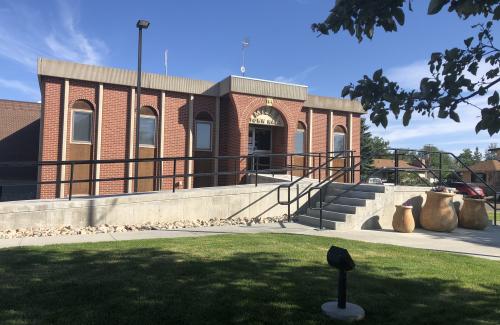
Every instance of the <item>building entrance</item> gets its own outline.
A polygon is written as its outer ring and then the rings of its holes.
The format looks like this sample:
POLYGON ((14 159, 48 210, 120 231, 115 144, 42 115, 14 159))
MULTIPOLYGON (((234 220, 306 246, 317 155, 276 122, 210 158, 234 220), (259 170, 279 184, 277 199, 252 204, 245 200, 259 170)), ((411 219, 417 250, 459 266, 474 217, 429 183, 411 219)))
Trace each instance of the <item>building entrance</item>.
POLYGON ((272 153, 272 128, 263 126, 256 126, 250 125, 249 129, 248 140, 248 154, 252 157, 254 155, 258 157, 252 158, 254 157, 249 158, 248 167, 251 170, 257 170, 269 169, 271 166, 271 157, 267 156, 263 156, 259 157, 259 154, 264 155, 272 153))

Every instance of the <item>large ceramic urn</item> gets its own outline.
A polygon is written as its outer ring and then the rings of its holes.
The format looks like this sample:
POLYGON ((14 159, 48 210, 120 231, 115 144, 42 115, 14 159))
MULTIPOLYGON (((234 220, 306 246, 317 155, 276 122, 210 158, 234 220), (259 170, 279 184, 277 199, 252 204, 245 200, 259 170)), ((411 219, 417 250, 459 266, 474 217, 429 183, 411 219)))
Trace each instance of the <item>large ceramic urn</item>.
POLYGON ((426 191, 427 196, 426 201, 420 213, 420 223, 422 228, 433 231, 450 232, 456 228, 458 223, 458 218, 454 208, 453 201, 452 201, 454 193, 426 191))
POLYGON ((485 200, 483 199, 463 198, 463 205, 460 210, 458 219, 459 221, 459 226, 464 228, 482 230, 488 226, 489 222, 488 215, 485 206, 485 200))
POLYGON ((393 216, 392 224, 393 228, 396 232, 411 233, 415 228, 415 222, 412 211, 413 206, 396 205, 396 210, 393 216))

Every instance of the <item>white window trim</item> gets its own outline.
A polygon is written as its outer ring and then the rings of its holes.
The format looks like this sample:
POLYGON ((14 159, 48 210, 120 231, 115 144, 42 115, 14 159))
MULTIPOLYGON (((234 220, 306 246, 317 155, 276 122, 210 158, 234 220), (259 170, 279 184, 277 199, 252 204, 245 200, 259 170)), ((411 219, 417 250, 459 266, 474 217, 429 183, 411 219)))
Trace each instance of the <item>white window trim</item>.
POLYGON ((71 122, 70 120, 71 132, 70 143, 73 144, 81 144, 92 145, 93 133, 94 123, 93 116, 94 110, 78 109, 73 108, 72 110, 71 108, 71 122), (90 137, 91 140, 89 141, 74 140, 74 126, 73 122, 74 118, 74 113, 76 112, 90 114, 91 116, 90 137))
MULTIPOLYGON (((141 118, 154 119, 155 121, 154 140, 154 145, 147 144, 143 144, 139 143, 139 147, 146 148, 156 148, 157 138, 157 117, 154 115, 152 115, 140 114, 140 120, 141 118)), ((140 129, 140 124, 139 127, 140 129)))
POLYGON ((200 151, 211 152, 213 151, 212 147, 213 147, 213 121, 197 120, 195 120, 195 141, 194 146, 195 151, 200 151), (209 149, 205 148, 198 148, 197 144, 198 132, 198 124, 207 124, 210 126, 209 149))

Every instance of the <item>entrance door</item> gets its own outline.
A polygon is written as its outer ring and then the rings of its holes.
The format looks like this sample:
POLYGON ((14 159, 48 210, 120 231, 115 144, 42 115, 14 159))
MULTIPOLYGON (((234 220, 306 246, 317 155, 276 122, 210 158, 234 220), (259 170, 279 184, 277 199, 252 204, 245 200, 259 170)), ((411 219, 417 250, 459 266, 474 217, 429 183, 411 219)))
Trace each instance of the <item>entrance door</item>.
MULTIPOLYGON (((346 149, 346 133, 345 129, 341 126, 337 126, 334 128, 333 139, 334 149, 335 155, 337 155, 346 149)), ((334 159, 332 163, 333 169, 333 173, 337 172, 343 168, 347 167, 347 157, 342 156, 337 159, 334 159)), ((334 179, 335 182, 346 182, 348 178, 347 179, 348 174, 346 172, 343 176, 339 176, 334 179)))
POLYGON ((268 156, 257 157, 260 155, 270 154, 272 151, 272 128, 268 127, 264 127, 250 126, 249 130, 248 141, 248 154, 257 156, 256 158, 250 157, 248 164, 250 170, 263 170, 271 168, 271 158, 268 156))

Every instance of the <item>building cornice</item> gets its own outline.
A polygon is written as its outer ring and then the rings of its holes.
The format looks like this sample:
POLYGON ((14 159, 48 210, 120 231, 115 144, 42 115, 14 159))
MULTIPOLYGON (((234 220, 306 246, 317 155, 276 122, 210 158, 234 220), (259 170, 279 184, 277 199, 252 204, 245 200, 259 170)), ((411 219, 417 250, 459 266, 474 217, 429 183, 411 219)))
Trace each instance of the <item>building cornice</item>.
MULTIPOLYGON (((365 113, 360 104, 356 101, 320 96, 308 95, 308 86, 236 76, 230 76, 219 82, 215 82, 149 73, 142 73, 142 88, 218 97, 223 96, 232 92, 267 97, 303 101, 305 106, 313 108, 358 113, 365 113)), ((120 85, 135 87, 137 82, 137 71, 109 67, 105 67, 43 58, 38 58, 38 77, 47 76, 68 79, 120 85)))

